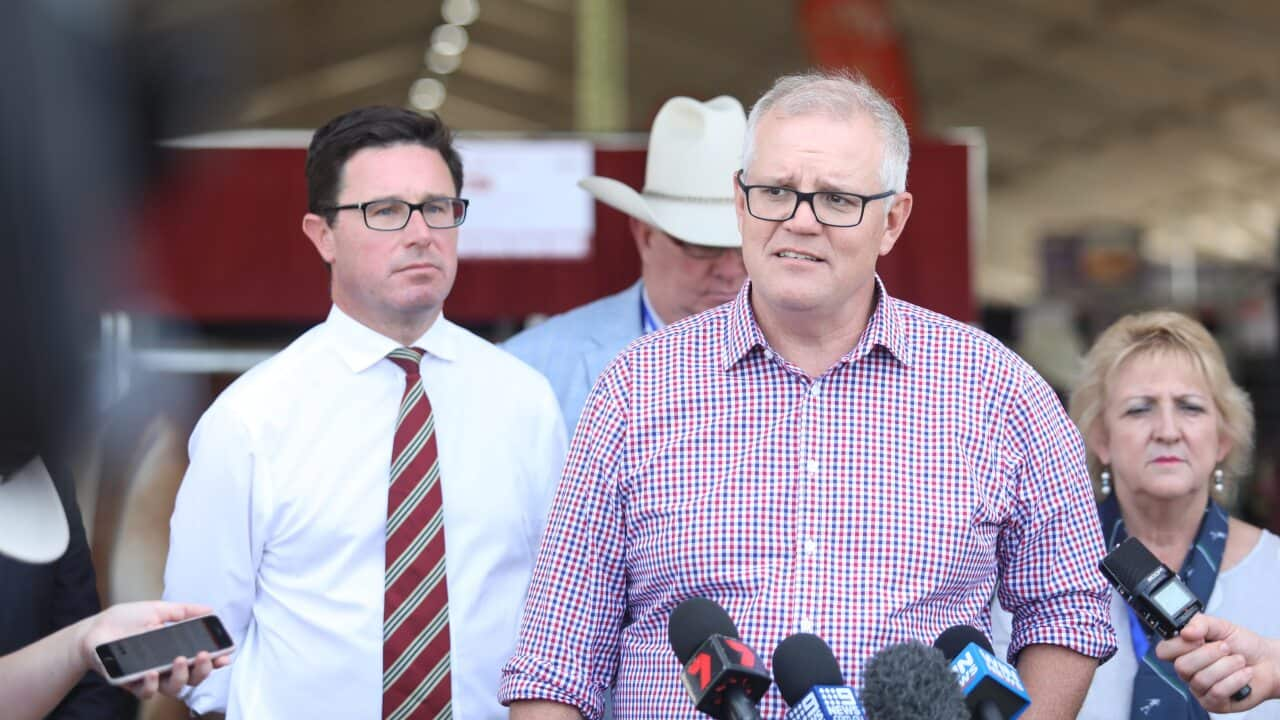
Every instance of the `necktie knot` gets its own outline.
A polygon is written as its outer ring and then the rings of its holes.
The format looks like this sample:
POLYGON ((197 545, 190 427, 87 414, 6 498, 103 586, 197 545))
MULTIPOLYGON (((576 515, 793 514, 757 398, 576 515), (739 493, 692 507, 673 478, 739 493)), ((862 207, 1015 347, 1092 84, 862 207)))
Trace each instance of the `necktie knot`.
POLYGON ((398 366, 409 376, 418 376, 420 372, 420 363, 425 352, 415 347, 400 347, 388 354, 386 357, 398 366))

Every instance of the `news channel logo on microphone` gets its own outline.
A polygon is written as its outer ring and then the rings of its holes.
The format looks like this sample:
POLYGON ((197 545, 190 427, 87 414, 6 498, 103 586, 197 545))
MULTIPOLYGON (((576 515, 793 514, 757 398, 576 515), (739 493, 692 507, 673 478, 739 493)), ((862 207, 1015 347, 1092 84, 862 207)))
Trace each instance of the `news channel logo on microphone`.
POLYGON ((854 691, 847 686, 814 686, 811 691, 798 703, 792 706, 786 715, 786 720, 865 720, 865 715, 854 691))

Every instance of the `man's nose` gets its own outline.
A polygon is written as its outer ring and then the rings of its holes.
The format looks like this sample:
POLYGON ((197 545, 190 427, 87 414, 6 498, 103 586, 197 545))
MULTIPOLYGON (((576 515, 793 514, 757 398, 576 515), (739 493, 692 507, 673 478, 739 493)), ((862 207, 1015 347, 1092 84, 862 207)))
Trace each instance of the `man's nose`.
POLYGON ((816 211, 812 197, 798 199, 797 205, 791 218, 783 223, 793 230, 815 231, 822 226, 816 216, 816 211))
POLYGON ((429 239, 435 230, 428 225, 425 215, 425 208, 411 208, 409 211, 409 218, 405 227, 401 230, 406 240, 421 241, 429 239))

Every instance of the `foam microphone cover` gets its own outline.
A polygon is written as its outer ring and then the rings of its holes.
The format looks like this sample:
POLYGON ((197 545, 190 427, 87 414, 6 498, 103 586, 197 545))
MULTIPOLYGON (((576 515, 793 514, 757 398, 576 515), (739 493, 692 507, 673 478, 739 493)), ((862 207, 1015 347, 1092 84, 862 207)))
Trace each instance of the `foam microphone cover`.
POLYGON ((970 714, 963 695, 942 652, 915 641, 888 646, 874 655, 864 669, 863 678, 862 704, 868 720, 969 720, 970 714))
POLYGON ((740 637, 735 625, 725 610, 715 602, 705 598, 695 597, 683 601, 671 614, 668 624, 668 633, 670 645, 682 665, 687 664, 697 650, 711 635, 716 634, 732 638, 740 637))
POLYGON ((795 706, 815 686, 840 686, 845 684, 838 663, 830 647, 818 636, 806 633, 798 633, 790 636, 783 640, 775 650, 772 657, 774 680, 788 706, 795 706))

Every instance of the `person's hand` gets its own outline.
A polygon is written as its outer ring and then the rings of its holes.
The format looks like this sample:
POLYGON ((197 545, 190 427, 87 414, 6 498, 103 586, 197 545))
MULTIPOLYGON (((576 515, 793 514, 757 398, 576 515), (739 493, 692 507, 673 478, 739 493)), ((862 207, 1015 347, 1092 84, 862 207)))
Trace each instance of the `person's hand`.
MULTIPOLYGON (((81 643, 81 650, 87 666, 102 671, 95 652, 97 645, 160 627, 165 624, 211 614, 211 609, 205 606, 157 601, 144 601, 113 606, 86 620, 86 624, 81 643)), ((158 693, 175 696, 187 685, 199 685, 216 669, 227 665, 232 661, 229 655, 211 659, 207 652, 201 652, 194 659, 176 658, 172 669, 162 677, 158 672, 148 672, 140 679, 123 687, 144 700, 158 693)))
POLYGON ((1172 662, 1176 671, 1203 707, 1211 712, 1228 713, 1240 712, 1254 707, 1266 700, 1280 696, 1280 641, 1264 638, 1220 618, 1201 613, 1192 618, 1177 637, 1161 642, 1155 650, 1159 658, 1172 662), (1247 684, 1253 689, 1248 697, 1240 701, 1232 701, 1231 696, 1247 684))

